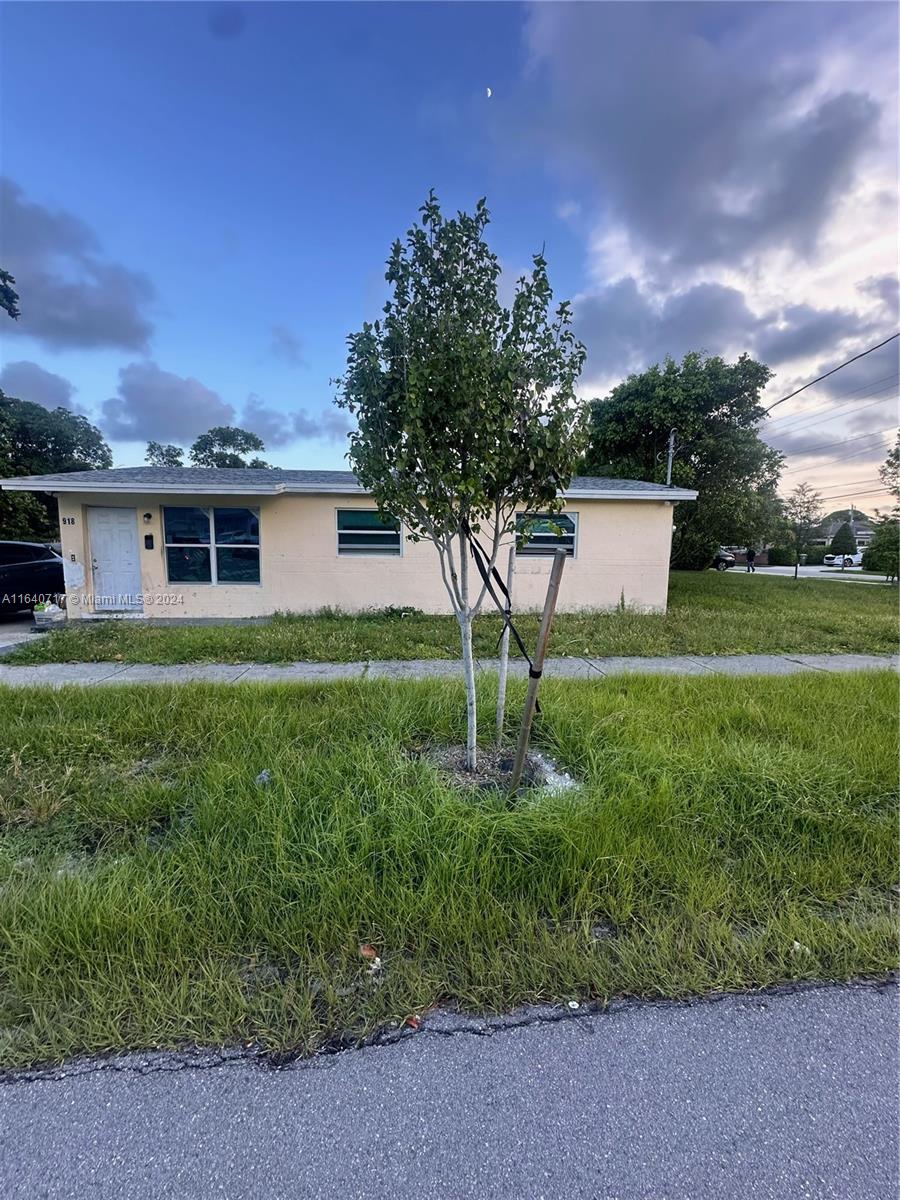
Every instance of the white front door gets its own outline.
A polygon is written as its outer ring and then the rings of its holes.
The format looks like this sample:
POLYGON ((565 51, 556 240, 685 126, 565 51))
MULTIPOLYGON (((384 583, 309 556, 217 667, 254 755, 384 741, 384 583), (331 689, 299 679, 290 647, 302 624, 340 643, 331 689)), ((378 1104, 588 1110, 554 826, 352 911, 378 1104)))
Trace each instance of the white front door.
POLYGON ((141 578, 137 513, 135 508, 109 507, 89 507, 88 512, 88 525, 92 562, 94 602, 94 610, 141 610, 141 578))

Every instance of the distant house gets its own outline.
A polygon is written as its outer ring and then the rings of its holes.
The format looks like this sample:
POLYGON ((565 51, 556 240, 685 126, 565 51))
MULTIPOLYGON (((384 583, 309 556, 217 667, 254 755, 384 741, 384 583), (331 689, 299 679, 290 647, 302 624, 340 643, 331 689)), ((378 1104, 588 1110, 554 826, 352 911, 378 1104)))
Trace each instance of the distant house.
POLYGON ((847 509, 828 514, 816 531, 815 536, 810 539, 810 544, 829 546, 837 531, 844 523, 849 523, 859 550, 863 550, 870 544, 875 532, 872 523, 872 519, 865 514, 854 509, 847 509))
MULTIPOLYGON (((426 542, 411 543, 399 521, 382 519, 372 499, 352 473, 266 469, 212 469, 138 467, 0 479, 4 490, 49 492, 58 498, 69 617, 87 617, 118 612, 180 618, 265 616, 279 611, 312 612, 327 606, 351 612, 390 606, 412 606, 428 612, 450 612, 434 548, 426 542)), ((630 480, 579 477, 563 493, 564 511, 550 521, 529 513, 530 540, 519 551, 514 595, 518 609, 537 608, 543 601, 551 555, 562 546, 571 558, 563 579, 560 609, 609 609, 622 602, 647 611, 665 611, 674 502, 695 500, 697 492, 630 480)))

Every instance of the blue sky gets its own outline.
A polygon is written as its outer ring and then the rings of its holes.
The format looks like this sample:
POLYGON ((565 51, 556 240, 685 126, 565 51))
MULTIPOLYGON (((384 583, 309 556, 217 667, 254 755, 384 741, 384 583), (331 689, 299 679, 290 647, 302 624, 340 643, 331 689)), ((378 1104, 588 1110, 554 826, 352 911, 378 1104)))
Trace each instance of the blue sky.
MULTIPOLYGON (((2 260, 17 276, 24 316, 4 330, 0 384, 11 395, 78 407, 104 428, 119 465, 141 462, 146 438, 186 443, 213 423, 242 423, 264 435, 270 460, 283 466, 340 467, 344 454, 328 379, 342 371, 345 335, 379 312, 385 255, 433 185, 447 207, 469 206, 486 194, 494 218, 489 237, 511 280, 545 244, 555 290, 571 298, 589 354, 583 394, 601 394, 630 370, 695 347, 731 356, 747 348, 777 369, 772 398, 896 329, 896 9, 890 4, 107 4, 29 4, 2 8, 2 260)), ((843 470, 814 447, 865 433, 847 482, 873 474, 896 409, 896 356, 889 351, 786 407, 771 436, 792 454, 790 465, 835 492, 843 470), (853 389, 869 406, 856 412, 842 397, 853 389)))

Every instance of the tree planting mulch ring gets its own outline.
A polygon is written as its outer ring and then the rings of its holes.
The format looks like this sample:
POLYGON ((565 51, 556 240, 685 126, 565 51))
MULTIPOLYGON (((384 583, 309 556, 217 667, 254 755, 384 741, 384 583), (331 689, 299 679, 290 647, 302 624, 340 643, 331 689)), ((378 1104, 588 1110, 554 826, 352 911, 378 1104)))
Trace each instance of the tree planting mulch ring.
MULTIPOLYGON (((514 756, 514 747, 478 747, 477 766, 474 772, 467 771, 465 763, 466 749, 461 745, 428 745, 410 752, 411 756, 432 764, 452 786, 497 793, 507 793, 511 776, 514 756)), ((530 794, 557 795, 575 790, 580 786, 578 781, 539 751, 531 750, 527 755, 521 783, 516 798, 520 800, 530 794)))

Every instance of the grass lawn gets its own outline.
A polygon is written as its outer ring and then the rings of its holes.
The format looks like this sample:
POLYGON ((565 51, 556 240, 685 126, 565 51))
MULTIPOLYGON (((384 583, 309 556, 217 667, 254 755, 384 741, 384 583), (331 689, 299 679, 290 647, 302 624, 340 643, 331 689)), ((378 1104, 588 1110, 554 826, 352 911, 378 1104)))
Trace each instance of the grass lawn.
MULTIPOLYGON (((664 616, 621 611, 606 614, 560 615, 555 621, 550 652, 556 655, 635 655, 836 652, 892 653, 898 645, 897 592, 889 586, 839 589, 830 582, 780 577, 737 579, 712 572, 671 575, 669 610, 664 616)), ((156 627, 129 622, 80 623, 29 641, 4 659, 11 663, 124 660, 141 663, 347 661, 378 659, 458 658, 459 632, 454 618, 413 613, 405 615, 378 613, 356 616, 327 613, 310 616, 280 616, 263 625, 156 627)), ((476 656, 496 656, 500 619, 491 615, 477 619, 474 635, 476 656)), ((537 639, 538 615, 518 617, 517 623, 530 644, 537 639)))
MULTIPOLYGON (((213 686, 0 691, 0 1062, 13 1065, 114 1048, 253 1041, 269 1047, 313 1049, 329 1037, 355 1038, 450 998, 476 1010, 571 997, 672 996, 801 979, 887 971, 895 965, 897 678, 881 673, 758 678, 632 677, 587 682, 545 681, 537 742, 585 782, 576 794, 508 805, 495 795, 451 788, 415 748, 463 737, 463 691, 457 681, 340 683, 320 686, 213 686), (372 976, 359 944, 375 946, 385 970, 372 976)), ((486 719, 494 680, 480 681, 486 719)))

